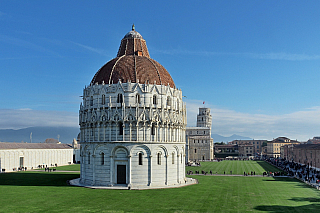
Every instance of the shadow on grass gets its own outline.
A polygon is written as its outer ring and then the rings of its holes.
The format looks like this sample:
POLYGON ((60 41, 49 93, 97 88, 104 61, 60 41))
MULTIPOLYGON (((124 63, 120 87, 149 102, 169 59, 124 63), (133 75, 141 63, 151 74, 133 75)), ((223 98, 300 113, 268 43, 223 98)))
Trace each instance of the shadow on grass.
POLYGON ((262 181, 277 181, 290 182, 294 182, 295 184, 295 186, 293 187, 304 188, 311 188, 315 190, 317 190, 313 188, 313 187, 301 181, 294 178, 280 177, 274 177, 271 179, 266 179, 262 181))
POLYGON ((14 173, 8 173, 0 174, 0 185, 5 185, 26 186, 68 186, 67 181, 73 179, 79 178, 80 176, 79 174, 75 174, 55 173, 33 172, 16 172, 14 173))
POLYGON ((264 161, 257 161, 258 164, 266 171, 272 172, 276 172, 283 171, 279 169, 264 161))
POLYGON ((301 182, 294 178, 282 177, 271 177, 271 179, 266 179, 262 181, 279 181, 290 182, 294 182, 301 183, 301 182))
POLYGON ((274 213, 280 213, 286 212, 290 213, 295 212, 309 212, 307 213, 314 212, 319 212, 320 204, 308 204, 310 205, 292 206, 288 206, 272 205, 268 205, 256 206, 254 209, 256 210, 269 212, 274 213))
POLYGON ((293 198, 289 200, 300 202, 306 202, 304 201, 313 202, 318 202, 320 205, 320 198, 308 197, 310 198, 296 197, 298 198, 293 198))
POLYGON ((277 212, 275 213, 282 212, 319 212, 320 204, 320 198, 308 197, 310 198, 299 197, 290 199, 291 201, 302 202, 309 202, 312 204, 297 206, 289 206, 269 205, 263 205, 255 207, 254 209, 262 211, 273 212, 277 212))

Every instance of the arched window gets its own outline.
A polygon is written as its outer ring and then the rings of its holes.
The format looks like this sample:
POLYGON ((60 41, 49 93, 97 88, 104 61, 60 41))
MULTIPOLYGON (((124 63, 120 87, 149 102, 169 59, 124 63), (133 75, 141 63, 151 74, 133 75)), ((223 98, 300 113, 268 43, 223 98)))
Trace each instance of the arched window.
POLYGON ((102 95, 102 105, 105 105, 105 95, 102 95))
POLYGON ((123 123, 121 122, 119 122, 119 135, 123 135, 123 123))
POLYGON ((173 151, 172 156, 172 164, 174 164, 174 160, 175 156, 173 151))
POLYGON ((169 97, 167 97, 167 105, 170 106, 171 106, 171 98, 169 97))
POLYGON ((139 165, 143 165, 143 162, 142 153, 139 153, 139 165))
POLYGON ((153 104, 157 104, 157 96, 155 94, 153 97, 153 104))
POLYGON ((161 165, 161 153, 158 153, 157 156, 157 164, 160 165, 161 165))
POLYGON ((117 103, 122 103, 123 101, 123 95, 120 93, 119 92, 117 99, 117 103))
POLYGON ((194 150, 196 154, 197 150, 197 149, 194 150))
POLYGON ((104 157, 104 153, 102 151, 101 156, 101 165, 104 165, 104 159, 105 161, 104 157))
POLYGON ((140 94, 137 93, 136 96, 136 103, 140 104, 141 103, 140 98, 140 94))
POLYGON ((153 122, 151 129, 151 135, 155 135, 155 128, 156 128, 154 123, 153 122))

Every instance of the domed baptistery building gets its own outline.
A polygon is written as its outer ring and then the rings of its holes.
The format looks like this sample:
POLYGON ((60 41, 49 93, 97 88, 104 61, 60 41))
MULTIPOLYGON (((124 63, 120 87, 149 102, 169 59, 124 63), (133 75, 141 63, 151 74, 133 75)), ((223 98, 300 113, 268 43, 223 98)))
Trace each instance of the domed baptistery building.
POLYGON ((81 174, 79 184, 93 186, 137 188, 170 187, 183 186, 194 181, 185 178, 185 141, 186 119, 186 106, 182 99, 182 91, 176 88, 173 80, 167 70, 156 61, 150 58, 146 42, 133 26, 131 31, 125 35, 121 42, 116 58, 111 60, 101 67, 94 76, 89 86, 85 87, 83 93, 83 102, 80 107, 79 115, 81 154, 81 174))

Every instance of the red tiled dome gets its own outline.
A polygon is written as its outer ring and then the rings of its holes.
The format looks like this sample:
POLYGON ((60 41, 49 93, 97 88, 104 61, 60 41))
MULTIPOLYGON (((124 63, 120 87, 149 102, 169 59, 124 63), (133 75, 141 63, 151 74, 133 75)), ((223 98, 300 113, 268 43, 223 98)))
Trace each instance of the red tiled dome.
POLYGON ((130 81, 134 83, 145 83, 161 85, 170 85, 170 87, 175 88, 175 85, 170 75, 166 69, 160 64, 156 60, 151 59, 146 45, 146 42, 139 33, 135 31, 133 26, 133 30, 126 34, 122 40, 118 52, 117 57, 113 59, 108 62, 96 73, 91 82, 93 84, 97 83, 100 84, 104 81, 105 84, 113 84, 118 83, 119 80, 124 83, 130 81))

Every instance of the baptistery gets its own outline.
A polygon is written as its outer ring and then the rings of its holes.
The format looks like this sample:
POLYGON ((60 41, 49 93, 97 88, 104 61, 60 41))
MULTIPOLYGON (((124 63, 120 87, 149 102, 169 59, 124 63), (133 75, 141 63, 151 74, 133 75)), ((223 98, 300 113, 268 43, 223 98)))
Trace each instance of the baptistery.
POLYGON ((79 115, 81 154, 81 167, 80 184, 86 185, 111 187, 122 186, 134 189, 139 188, 177 186, 186 184, 187 180, 185 176, 185 141, 186 119, 186 106, 182 99, 182 91, 176 88, 174 81, 168 71, 159 63, 150 57, 146 42, 133 26, 131 31, 126 34, 121 41, 117 56, 109 61, 98 70, 89 84, 83 89, 83 100, 80 106, 79 115))

